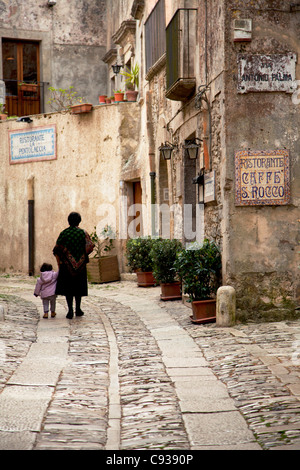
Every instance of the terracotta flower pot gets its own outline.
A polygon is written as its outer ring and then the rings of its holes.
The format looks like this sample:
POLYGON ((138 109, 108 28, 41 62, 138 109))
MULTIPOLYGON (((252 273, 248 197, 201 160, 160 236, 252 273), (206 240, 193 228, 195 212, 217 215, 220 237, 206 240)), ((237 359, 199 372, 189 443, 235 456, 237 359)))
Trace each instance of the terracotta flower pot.
POLYGON ((0 114, 0 120, 6 120, 7 118, 7 114, 0 114))
POLYGON ((127 101, 131 102, 135 102, 137 99, 138 91, 131 90, 127 90, 126 93, 126 95, 127 101))
POLYGON ((139 271, 135 274, 137 274, 137 278, 138 286, 141 287, 147 287, 156 285, 156 282, 153 276, 153 273, 151 272, 139 272, 139 271))
POLYGON ((84 103, 80 104, 71 106, 71 113, 74 114, 87 113, 91 111, 92 109, 92 104, 87 103, 84 103))
POLYGON ((181 283, 179 282, 175 282, 171 283, 161 283, 161 300, 178 300, 182 298, 181 291, 181 283))
POLYGON ((120 102, 124 101, 124 93, 116 93, 114 94, 115 98, 115 102, 120 102))
POLYGON ((203 323, 214 322, 216 319, 216 300, 205 300, 201 301, 194 301, 192 302, 192 306, 193 316, 191 316, 191 319, 193 323, 203 323))
POLYGON ((28 92, 35 93, 35 95, 38 91, 38 85, 36 84, 24 84, 20 85, 20 90, 24 92, 28 92))
POLYGON ((107 97, 107 95, 100 95, 99 98, 99 103, 101 104, 105 104, 105 101, 107 97))

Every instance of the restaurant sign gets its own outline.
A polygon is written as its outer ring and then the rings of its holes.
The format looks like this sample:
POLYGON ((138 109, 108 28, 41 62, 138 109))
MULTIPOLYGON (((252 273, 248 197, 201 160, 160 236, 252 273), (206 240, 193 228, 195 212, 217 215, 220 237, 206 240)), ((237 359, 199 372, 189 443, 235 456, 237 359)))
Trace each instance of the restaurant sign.
POLYGON ((54 126, 41 127, 30 130, 15 130, 9 131, 9 140, 10 162, 11 164, 41 161, 56 159, 56 127, 54 126))
POLYGON ((290 201, 290 184, 289 161, 289 150, 257 151, 244 150, 235 152, 235 168, 236 190, 235 201, 236 205, 244 206, 265 205, 287 205, 290 201))
POLYGON ((293 93, 297 89, 296 70, 297 55, 294 53, 289 53, 287 54, 273 54, 269 55, 249 54, 239 54, 237 59, 238 65, 238 93, 259 92, 280 92, 293 93))

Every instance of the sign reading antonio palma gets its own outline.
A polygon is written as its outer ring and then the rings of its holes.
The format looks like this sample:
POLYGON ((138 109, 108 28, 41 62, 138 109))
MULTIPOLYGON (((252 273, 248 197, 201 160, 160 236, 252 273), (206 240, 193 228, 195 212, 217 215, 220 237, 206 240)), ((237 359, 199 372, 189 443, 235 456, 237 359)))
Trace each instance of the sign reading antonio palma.
POLYGON ((56 159, 56 127, 54 126, 41 127, 30 130, 15 130, 9 131, 9 140, 10 164, 22 163, 40 161, 51 160, 56 159))
POLYGON ((245 150, 235 152, 236 205, 287 205, 290 201, 290 186, 289 163, 289 150, 253 151, 245 150))

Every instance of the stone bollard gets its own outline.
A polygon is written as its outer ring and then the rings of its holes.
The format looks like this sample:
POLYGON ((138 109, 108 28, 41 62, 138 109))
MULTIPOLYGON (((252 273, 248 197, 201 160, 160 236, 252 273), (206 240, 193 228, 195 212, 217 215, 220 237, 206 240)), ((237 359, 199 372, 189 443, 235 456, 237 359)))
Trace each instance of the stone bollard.
POLYGON ((234 288, 230 286, 223 286, 218 289, 217 293, 216 312, 216 322, 217 326, 223 326, 221 327, 231 326, 235 323, 236 303, 236 293, 234 288))

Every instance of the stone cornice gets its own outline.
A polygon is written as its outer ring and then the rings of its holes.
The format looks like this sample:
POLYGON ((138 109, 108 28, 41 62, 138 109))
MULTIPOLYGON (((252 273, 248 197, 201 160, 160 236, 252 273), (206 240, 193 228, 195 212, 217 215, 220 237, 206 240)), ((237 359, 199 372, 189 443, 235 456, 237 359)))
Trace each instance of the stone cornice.
POLYGON ((131 19, 133 20, 127 20, 123 21, 120 27, 112 37, 112 39, 114 43, 122 46, 123 47, 125 42, 127 38, 131 36, 133 38, 135 37, 136 29, 136 20, 131 19))
POLYGON ((117 49, 113 48, 112 47, 109 51, 108 50, 104 56, 103 55, 102 61, 108 64, 114 61, 117 57, 117 49))
POLYGON ((145 6, 145 1, 143 0, 134 0, 132 7, 131 12, 132 17, 136 19, 141 19, 145 6))

